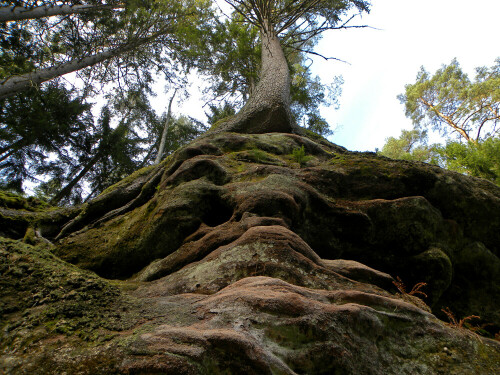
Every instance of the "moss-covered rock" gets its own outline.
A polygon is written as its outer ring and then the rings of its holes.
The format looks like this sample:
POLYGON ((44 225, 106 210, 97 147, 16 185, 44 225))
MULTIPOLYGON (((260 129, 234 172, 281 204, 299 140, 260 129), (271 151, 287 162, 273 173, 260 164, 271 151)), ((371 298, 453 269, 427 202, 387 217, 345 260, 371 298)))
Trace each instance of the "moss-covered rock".
POLYGON ((493 338, 500 328, 497 302, 500 298, 500 188, 485 181, 456 174, 426 164, 392 160, 369 153, 352 153, 319 137, 290 134, 242 134, 215 132, 192 142, 156 166, 148 167, 121 181, 84 206, 62 210, 0 208, 1 232, 20 241, 0 240, 0 285, 1 333, 0 372, 16 374, 114 374, 147 373, 201 374, 226 373, 265 374, 405 374, 490 374, 500 372, 500 345, 462 327, 452 328, 437 318, 447 319, 441 308, 450 308, 458 321, 470 315, 480 315, 478 334, 493 338), (412 286, 423 282, 425 295, 412 293, 412 286), (297 150, 310 161, 301 163, 291 155, 297 150))
POLYGON ((47 246, 41 245, 34 247, 18 241, 0 238, 0 351, 8 353, 18 351, 26 351, 39 347, 39 340, 48 341, 56 337, 64 341, 73 336, 86 343, 100 343, 110 339, 110 333, 128 328, 131 323, 122 318, 129 308, 127 304, 133 305, 130 299, 125 298, 117 287, 89 272, 62 261, 53 255, 47 246))
POLYGON ((40 199, 33 197, 29 197, 27 198, 15 193, 4 191, 0 191, 0 207, 4 208, 21 210, 32 211, 37 211, 44 210, 50 207, 48 203, 40 199))

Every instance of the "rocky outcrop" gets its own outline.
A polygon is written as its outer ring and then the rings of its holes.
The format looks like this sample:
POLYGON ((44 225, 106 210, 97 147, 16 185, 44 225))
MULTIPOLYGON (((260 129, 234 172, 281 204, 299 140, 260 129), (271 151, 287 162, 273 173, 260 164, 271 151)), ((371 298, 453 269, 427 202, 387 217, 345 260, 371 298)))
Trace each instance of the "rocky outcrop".
POLYGON ((139 171, 82 207, 50 214, 31 212, 29 220, 10 208, 17 227, 1 245, 2 321, 0 369, 7 373, 138 374, 161 373, 186 374, 242 373, 247 374, 490 374, 500 372, 500 344, 493 339, 500 330, 500 188, 484 180, 467 177, 424 164, 392 160, 369 153, 354 153, 321 139, 289 134, 244 134, 222 133, 204 137, 181 149, 159 165, 139 171), (19 241, 29 227, 40 235, 28 245, 19 241), (446 325, 445 306, 456 315, 457 327, 446 325), (412 286, 423 281, 425 295, 411 293, 412 286), (474 314, 480 319, 459 321, 474 314), (478 328, 475 333, 467 328, 467 323, 478 328), (24 302, 14 302, 19 294, 24 302))

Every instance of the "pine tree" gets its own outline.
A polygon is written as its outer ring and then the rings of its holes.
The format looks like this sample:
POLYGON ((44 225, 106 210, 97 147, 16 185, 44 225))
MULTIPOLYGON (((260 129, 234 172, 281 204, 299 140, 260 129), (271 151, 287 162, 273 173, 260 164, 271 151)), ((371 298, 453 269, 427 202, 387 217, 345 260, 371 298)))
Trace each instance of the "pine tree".
POLYGON ((273 131, 290 132, 299 131, 293 120, 293 116, 290 108, 291 104, 290 84, 291 80, 289 67, 283 47, 289 41, 289 45, 302 52, 314 53, 307 43, 326 30, 351 27, 347 25, 352 16, 342 24, 341 19, 354 9, 359 12, 368 11, 369 2, 365 1, 321 0, 289 0, 281 1, 265 0, 261 1, 251 0, 224 0, 229 4, 250 24, 256 27, 259 31, 261 47, 261 58, 258 82, 242 109, 233 117, 218 127, 216 131, 231 131, 255 133, 273 131), (284 41, 279 37, 286 33, 288 39, 284 41))
POLYGON ((405 86, 405 93, 399 96, 400 101, 405 105, 406 116, 412 119, 414 125, 422 129, 429 128, 439 131, 445 136, 454 134, 464 141, 476 143, 487 138, 500 135, 500 57, 491 68, 483 67, 476 69, 476 77, 472 82, 467 74, 463 72, 457 60, 453 60, 449 65, 444 65, 432 76, 422 67, 417 76, 416 82, 405 86))

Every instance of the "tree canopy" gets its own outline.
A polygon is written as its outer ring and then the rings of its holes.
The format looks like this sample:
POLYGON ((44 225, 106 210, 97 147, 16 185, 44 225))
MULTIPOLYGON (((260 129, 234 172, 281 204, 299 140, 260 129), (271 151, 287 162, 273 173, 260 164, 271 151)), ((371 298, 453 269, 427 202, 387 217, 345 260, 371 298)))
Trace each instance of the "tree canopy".
MULTIPOLYGON (((2 49, 0 57, 0 181, 3 187, 22 191, 24 182, 46 180, 38 191, 55 202, 77 202, 100 192, 106 187, 153 160, 157 153, 158 131, 160 119, 150 107, 148 98, 155 76, 159 74, 169 80, 176 80, 180 69, 189 70, 203 54, 200 46, 213 18, 211 2, 203 0, 155 1, 93 1, 88 2, 30 1, 20 0, 0 5, 0 42, 2 49), (104 108, 99 119, 93 119, 90 101, 94 93, 104 94, 104 108), (69 80, 61 77, 69 72, 77 73, 69 80)), ((188 121, 186 126, 199 135, 198 125, 188 121)), ((170 143, 165 151, 171 153, 170 143)))
POLYGON ((432 77, 423 67, 418 74, 416 83, 405 86, 405 93, 398 97, 405 106, 407 116, 413 120, 414 130, 403 130, 399 138, 389 137, 379 154, 396 159, 416 160, 440 165, 445 168, 477 177, 482 177, 500 185, 500 57, 493 66, 476 68, 476 76, 472 82, 462 70, 456 58, 448 65, 443 65, 432 77), (439 131, 443 138, 444 144, 428 144, 427 130, 439 131))
POLYGON ((477 68, 475 78, 471 81, 467 74, 463 72, 456 58, 448 65, 443 65, 433 76, 422 67, 417 76, 416 82, 405 86, 405 93, 398 97, 405 106, 406 116, 413 120, 414 125, 420 128, 429 128, 440 131, 445 136, 453 134, 467 141, 471 141, 475 143, 488 138, 500 135, 500 57, 491 68, 483 67, 477 68))
POLYGON ((412 130, 402 130, 401 134, 399 138, 392 137, 388 137, 383 147, 379 152, 382 155, 394 159, 409 160, 425 162, 433 164, 438 164, 439 159, 435 147, 437 145, 428 145, 428 140, 427 131, 423 130, 414 129, 412 130))
POLYGON ((78 4, 67 4, 71 10, 63 14, 59 1, 28 2, 20 1, 0 8, 6 14, 14 5, 25 9, 24 15, 44 7, 46 11, 33 18, 20 21, 0 23, 0 41, 3 51, 0 61, 0 99, 66 74, 79 71, 79 75, 88 83, 124 85, 151 84, 153 72, 161 72, 167 76, 173 76, 177 63, 189 67, 195 58, 196 41, 203 39, 204 32, 213 16, 209 0, 143 1, 118 2, 85 4, 84 9, 78 4), (60 13, 48 12, 57 8, 60 13))

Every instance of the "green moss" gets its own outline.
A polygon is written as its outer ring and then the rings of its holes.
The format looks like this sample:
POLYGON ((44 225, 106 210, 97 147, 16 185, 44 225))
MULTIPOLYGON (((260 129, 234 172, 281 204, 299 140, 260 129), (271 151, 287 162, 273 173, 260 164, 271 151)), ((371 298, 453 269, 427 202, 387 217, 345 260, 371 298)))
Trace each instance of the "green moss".
POLYGON ((127 328, 129 323, 123 317, 127 310, 125 298, 117 287, 112 285, 90 272, 84 271, 58 259, 45 246, 33 246, 17 241, 0 238, 0 350, 9 347, 11 351, 16 348, 23 348, 35 343, 42 338, 47 338, 57 335, 74 336, 92 345, 100 342, 114 331, 118 331, 127 328))
MULTIPOLYGON (((130 175, 126 177, 122 180, 115 184, 110 186, 101 193, 100 196, 110 193, 110 192, 127 185, 134 181, 136 179, 147 174, 148 174, 158 166, 159 165, 151 165, 140 169, 134 172, 130 175)), ((167 158, 161 163, 165 163, 168 158, 167 158)))
POLYGON ((45 210, 52 207, 46 202, 37 198, 33 197, 29 197, 27 198, 15 193, 4 191, 0 191, 0 207, 4 208, 21 210, 32 211, 40 211, 45 210))
POLYGON ((302 129, 304 132, 306 137, 311 139, 315 141, 325 141, 329 142, 324 137, 319 134, 308 129, 302 129))
POLYGON ((209 130, 214 130, 218 129, 221 125, 229 121, 234 115, 232 115, 223 118, 217 121, 213 124, 211 126, 209 130))
POLYGON ((37 243, 37 239, 35 233, 35 231, 33 227, 29 227, 27 230, 23 239, 23 242, 28 243, 26 244, 34 245, 37 243))
POLYGON ((247 150, 233 152, 228 154, 228 158, 239 162, 248 163, 253 163, 275 165, 283 165, 283 162, 269 153, 261 150, 257 148, 252 148, 247 150))

